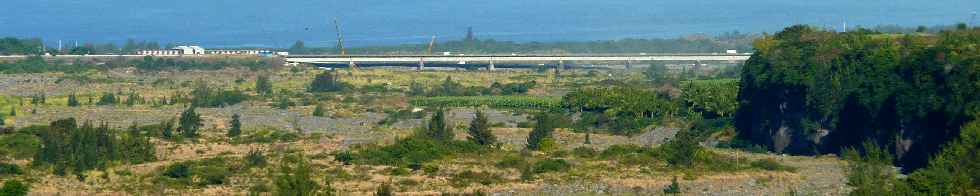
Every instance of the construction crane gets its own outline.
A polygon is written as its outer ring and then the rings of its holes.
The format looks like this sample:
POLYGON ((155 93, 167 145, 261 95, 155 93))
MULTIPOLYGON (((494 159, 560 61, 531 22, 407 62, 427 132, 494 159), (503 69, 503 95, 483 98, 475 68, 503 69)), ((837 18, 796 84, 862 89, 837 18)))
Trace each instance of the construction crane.
POLYGON ((436 39, 436 37, 437 36, 433 35, 431 40, 428 46, 427 55, 431 55, 433 54, 433 50, 436 39))
POLYGON ((335 28, 337 33, 338 41, 338 48, 340 51, 340 55, 346 55, 346 50, 344 46, 343 37, 343 35, 338 21, 337 18, 334 18, 335 28))

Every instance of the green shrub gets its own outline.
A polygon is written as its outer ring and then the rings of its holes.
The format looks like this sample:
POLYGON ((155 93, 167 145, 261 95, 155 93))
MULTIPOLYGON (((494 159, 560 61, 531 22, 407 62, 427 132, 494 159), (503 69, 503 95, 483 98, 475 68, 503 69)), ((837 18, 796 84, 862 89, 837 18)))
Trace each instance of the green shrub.
POLYGON ((23 172, 19 166, 15 164, 5 163, 0 163, 0 175, 18 175, 23 174, 23 172))
POLYGON ((672 179, 672 183, 666 187, 663 191, 666 194, 677 194, 681 193, 681 190, 676 176, 672 179))
POLYGON ((562 172, 566 171, 572 167, 568 162, 563 159, 547 159, 535 162, 532 167, 533 172, 537 174, 551 172, 562 172))
POLYGON ((770 171, 791 171, 791 172, 796 170, 796 168, 791 167, 780 164, 779 162, 773 159, 769 158, 770 159, 763 159, 757 160, 750 162, 750 166, 754 168, 757 168, 770 171))
POLYGON ((427 164, 422 167, 423 172, 428 175, 433 175, 440 171, 440 167, 438 165, 432 164, 427 164))
POLYGON ((518 169, 526 167, 528 163, 527 162, 524 157, 520 156, 512 155, 508 156, 506 156, 496 163, 495 166, 499 168, 509 168, 518 169))
POLYGON ((452 175, 450 180, 450 185, 457 188, 466 187, 472 184, 477 183, 483 185, 489 185, 497 183, 503 182, 503 179, 500 175, 488 172, 475 172, 467 170, 456 174, 452 175))
POLYGON ((679 166, 684 167, 692 165, 695 162, 697 154, 702 151, 702 147, 699 144, 700 138, 697 132, 692 130, 682 130, 676 134, 674 138, 671 139, 659 149, 663 152, 665 162, 666 160, 670 166, 679 166))
POLYGON ((375 196, 392 196, 393 194, 392 188, 390 184, 388 183, 382 183, 381 185, 377 187, 375 194, 375 196))
POLYGON ((7 156, 18 159, 25 159, 33 157, 36 154, 37 150, 41 148, 41 143, 39 138, 35 136, 25 132, 25 129, 21 129, 21 132, 15 133, 14 134, 0 135, 0 156, 7 156))
POLYGON ((26 195, 29 191, 29 186, 17 180, 7 180, 0 189, 0 196, 22 196, 26 195))
POLYGON ((358 163, 377 165, 406 166, 413 163, 425 163, 450 155, 460 153, 470 153, 484 151, 484 147, 474 143, 466 141, 438 141, 413 137, 400 140, 394 144, 380 147, 367 147, 359 150, 353 157, 353 162, 358 163))
POLYGON ((228 177, 232 175, 228 168, 223 165, 214 165, 202 166, 195 169, 194 173, 201 178, 198 184, 202 186, 213 185, 217 185, 224 184, 227 180, 228 177))
POLYGON ((185 163, 176 163, 169 166, 164 170, 163 175, 172 178, 186 178, 191 176, 190 170, 189 166, 185 163))
POLYGON ((404 176, 409 174, 412 172, 408 169, 399 167, 394 167, 386 169, 386 173, 393 176, 404 176))
POLYGON ((315 169, 314 171, 309 162, 305 157, 301 156, 287 156, 283 158, 279 169, 275 175, 274 183, 276 188, 276 195, 309 195, 332 194, 333 191, 328 182, 325 187, 313 180, 315 169))
POLYGON ((250 150, 248 154, 245 157, 246 162, 246 166, 253 167, 264 167, 267 163, 267 159, 265 155, 260 151, 256 150, 250 150))
POLYGON ((339 161, 345 165, 350 165, 354 159, 353 155, 354 154, 349 151, 344 151, 337 153, 335 156, 335 160, 338 161, 339 161))
POLYGON ((573 148, 572 154, 577 157, 584 158, 590 158, 594 157, 598 154, 596 150, 590 147, 586 147, 582 146, 584 147, 578 147, 574 149, 573 148))
POLYGON ((268 143, 281 142, 281 143, 297 141, 301 137, 298 133, 286 131, 269 129, 264 129, 239 137, 232 139, 231 143, 236 144, 263 143, 268 143))

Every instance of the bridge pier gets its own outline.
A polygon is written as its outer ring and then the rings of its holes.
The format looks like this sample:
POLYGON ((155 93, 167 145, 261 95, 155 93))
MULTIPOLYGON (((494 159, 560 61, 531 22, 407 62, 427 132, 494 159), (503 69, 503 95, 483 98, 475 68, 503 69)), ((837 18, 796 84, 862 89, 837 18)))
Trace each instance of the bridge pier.
POLYGON ((625 62, 625 67, 627 71, 632 69, 631 60, 632 59, 627 59, 625 62))
POLYGON ((354 61, 350 61, 348 65, 352 70, 356 70, 357 68, 357 66, 355 62, 354 61))
POLYGON ((424 69, 425 63, 423 59, 421 58, 420 58, 417 69, 417 71, 422 71, 424 69))
POLYGON ((487 69, 489 71, 494 71, 495 69, 495 65, 492 57, 490 57, 489 63, 487 69))

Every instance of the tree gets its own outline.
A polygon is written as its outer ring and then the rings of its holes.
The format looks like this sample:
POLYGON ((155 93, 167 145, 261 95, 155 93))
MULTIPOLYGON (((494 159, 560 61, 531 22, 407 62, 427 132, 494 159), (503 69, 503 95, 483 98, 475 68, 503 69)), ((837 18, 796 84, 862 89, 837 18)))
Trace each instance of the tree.
POLYGON ((491 131, 489 125, 488 120, 485 114, 481 111, 477 111, 474 118, 471 122, 468 131, 469 136, 468 139, 473 142, 482 145, 491 145, 497 143, 496 138, 491 131))
POLYGON ((140 135, 140 130, 139 125, 136 121, 132 121, 132 123, 128 129, 128 130, 132 136, 136 136, 140 135))
POLYGON ((171 119, 161 123, 161 136, 164 138, 173 138, 174 134, 173 126, 174 127, 173 119, 171 119))
POLYGON ((96 105, 115 105, 117 102, 118 104, 118 99, 115 95, 114 93, 106 92, 100 97, 100 98, 96 105))
POLYGON ((2 188, 0 188, 0 196, 22 196, 27 195, 27 194, 29 190, 29 186, 26 185, 18 180, 9 180, 4 183, 4 184, 2 188))
POLYGON ((238 114, 234 114, 231 121, 230 122, 230 127, 227 135, 230 137, 236 137, 240 135, 241 135, 241 128, 240 115, 238 114))
POLYGON ((451 127, 448 126, 445 117, 445 113, 443 109, 438 109, 432 116, 428 124, 423 136, 427 138, 439 141, 448 141, 452 140, 454 135, 451 127))
POLYGON ((333 191, 329 184, 325 188, 312 179, 313 173, 314 172, 308 161, 300 155, 297 156, 290 156, 284 157, 280 165, 279 171, 274 182, 276 189, 276 195, 284 195, 305 196, 325 194, 331 196, 333 191))
POLYGON ((871 141, 866 141, 863 145, 864 155, 862 156, 858 151, 853 148, 848 148, 843 151, 843 156, 848 162, 846 170, 847 172, 847 184, 855 188, 850 195, 892 195, 887 193, 891 193, 896 182, 894 178, 894 171, 891 167, 893 159, 890 153, 885 149, 879 148, 877 144, 871 141))
POLYGON ((542 146, 543 141, 552 138, 553 131, 556 126, 554 122, 555 120, 553 116, 544 112, 536 114, 534 118, 536 122, 535 126, 529 134, 527 141, 527 148, 531 150, 540 150, 542 146))
POLYGON ((647 79, 648 79, 655 82, 660 82, 664 81, 667 77, 667 70, 665 65, 660 63, 652 63, 647 69, 644 73, 647 77, 647 79))
POLYGON ((278 99, 277 99, 275 103, 275 107, 278 109, 284 109, 282 110, 288 109, 288 108, 290 105, 290 101, 288 96, 284 95, 280 95, 278 99))
POLYGON ((1 113, 0 116, 0 128, 1 130, 4 125, 5 127, 5 118, 1 113))
POLYGON ((319 117, 323 117, 325 114, 325 112, 321 104, 316 104, 316 105, 312 114, 314 116, 319 117))
POLYGON ((388 183, 383 183, 377 187, 375 194, 375 196, 392 196, 393 194, 392 188, 390 184, 388 183))
POLYGON ((16 108, 12 106, 11 107, 9 114, 11 116, 15 116, 17 115, 16 110, 16 108))
POLYGON ((269 77, 264 75, 261 75, 257 77, 256 84, 256 92, 261 95, 267 95, 272 93, 273 91, 272 85, 270 81, 269 82, 269 77))
POLYGON ((79 103, 75 94, 70 94, 68 97, 67 105, 71 107, 76 107, 80 106, 80 103, 79 103))
POLYGON ((340 91, 346 88, 346 84, 338 80, 338 76, 335 75, 337 71, 325 71, 325 72, 318 74, 311 83, 308 90, 311 92, 333 92, 340 91))
POLYGON ((299 40, 295 42, 287 51, 292 54, 304 54, 308 53, 308 49, 305 47, 305 43, 302 41, 299 40))
POLYGON ((197 136, 197 132, 200 127, 203 126, 201 116, 195 112, 195 106, 192 106, 180 114, 179 126, 178 131, 186 138, 192 138, 197 136))

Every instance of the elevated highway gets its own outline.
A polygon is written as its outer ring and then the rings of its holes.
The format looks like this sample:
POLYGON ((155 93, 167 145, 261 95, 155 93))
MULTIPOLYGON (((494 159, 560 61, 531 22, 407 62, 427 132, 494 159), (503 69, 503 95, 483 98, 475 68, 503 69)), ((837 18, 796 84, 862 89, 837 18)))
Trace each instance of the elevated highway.
POLYGON ((486 65, 488 70, 493 70, 497 64, 552 64, 563 67, 566 62, 572 61, 577 63, 586 62, 621 63, 628 66, 633 63, 639 63, 653 61, 686 61, 697 62, 712 61, 739 62, 748 60, 752 53, 673 53, 671 54, 587 54, 565 55, 459 55, 455 56, 443 55, 290 55, 285 57, 286 63, 319 64, 334 65, 343 64, 354 66, 361 64, 375 65, 416 66, 421 70, 427 64, 467 66, 475 65, 486 65))

